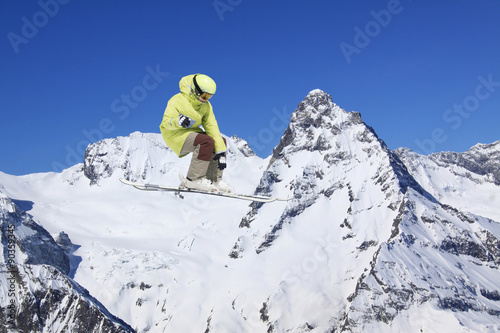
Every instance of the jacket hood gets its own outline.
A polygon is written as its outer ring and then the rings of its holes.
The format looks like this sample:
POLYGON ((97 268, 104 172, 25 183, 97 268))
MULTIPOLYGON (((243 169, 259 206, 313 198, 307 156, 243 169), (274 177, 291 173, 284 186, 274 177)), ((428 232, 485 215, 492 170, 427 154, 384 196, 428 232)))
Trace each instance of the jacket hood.
POLYGON ((194 74, 192 75, 184 76, 179 82, 179 88, 181 92, 187 95, 191 95, 191 91, 194 90, 193 81, 194 74))
POLYGON ((195 108, 199 108, 203 103, 199 101, 198 100, 192 93, 192 92, 195 88, 193 85, 193 77, 196 75, 194 74, 186 76, 184 76, 179 82, 179 88, 181 92, 184 96, 195 108))

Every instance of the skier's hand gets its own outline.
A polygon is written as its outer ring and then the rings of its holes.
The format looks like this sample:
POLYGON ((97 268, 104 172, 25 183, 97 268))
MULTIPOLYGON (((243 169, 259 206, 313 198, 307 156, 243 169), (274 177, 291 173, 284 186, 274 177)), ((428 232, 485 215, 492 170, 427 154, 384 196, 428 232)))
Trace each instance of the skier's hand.
POLYGON ((191 123, 190 119, 182 114, 180 114, 178 120, 179 127, 180 126, 185 128, 189 128, 191 123))
POLYGON ((223 170, 227 167, 226 158, 226 153, 224 152, 219 152, 221 153, 217 153, 214 158, 215 161, 218 161, 218 169, 223 170))

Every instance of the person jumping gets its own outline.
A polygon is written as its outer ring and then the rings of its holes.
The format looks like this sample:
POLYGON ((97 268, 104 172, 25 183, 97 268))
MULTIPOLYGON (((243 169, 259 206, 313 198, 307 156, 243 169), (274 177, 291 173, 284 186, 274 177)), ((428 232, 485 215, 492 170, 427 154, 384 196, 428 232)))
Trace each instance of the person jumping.
POLYGON ((176 94, 168 101, 160 127, 161 133, 166 145, 180 157, 193 153, 185 181, 181 186, 194 189, 213 192, 219 191, 233 193, 235 189, 222 179, 223 171, 226 167, 226 140, 222 137, 209 99, 216 93, 216 84, 209 76, 201 74, 194 74, 183 77, 179 83, 180 93, 176 94))

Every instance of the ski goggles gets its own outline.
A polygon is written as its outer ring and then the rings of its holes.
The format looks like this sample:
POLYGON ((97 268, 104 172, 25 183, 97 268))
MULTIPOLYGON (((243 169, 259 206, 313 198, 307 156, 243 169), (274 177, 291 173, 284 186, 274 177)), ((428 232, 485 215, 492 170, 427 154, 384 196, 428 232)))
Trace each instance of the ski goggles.
POLYGON ((202 102, 203 103, 207 102, 213 95, 205 92, 203 93, 199 96, 198 95, 198 100, 202 102))

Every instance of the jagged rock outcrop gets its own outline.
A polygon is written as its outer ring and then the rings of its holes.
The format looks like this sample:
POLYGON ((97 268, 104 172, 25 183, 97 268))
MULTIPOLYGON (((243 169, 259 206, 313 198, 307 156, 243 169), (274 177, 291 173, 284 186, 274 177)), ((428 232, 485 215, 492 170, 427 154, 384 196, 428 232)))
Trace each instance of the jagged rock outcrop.
POLYGON ((8 249, 8 245, 15 246, 22 254, 25 259, 23 263, 29 265, 45 265, 52 266, 64 274, 69 274, 70 266, 69 258, 64 249, 59 246, 45 229, 35 222, 31 216, 17 207, 11 200, 0 192, 0 220, 2 223, 2 244, 7 245, 7 248, 4 247, 3 256, 4 261, 8 259, 7 254, 12 253, 13 249, 8 249))
POLYGON ((73 246, 73 244, 70 239, 68 234, 63 231, 59 233, 60 234, 56 237, 55 241, 64 252, 69 255, 71 253, 73 246))
POLYGON ((234 134, 231 138, 232 143, 234 144, 237 149, 241 152, 243 156, 247 157, 256 156, 254 152, 250 147, 246 141, 240 138, 235 135, 234 134))
POLYGON ((473 173, 480 175, 491 175, 491 180, 496 185, 500 185, 500 141, 496 142, 491 144, 478 144, 463 153, 449 152, 443 152, 431 154, 429 158, 437 164, 449 168, 452 166, 456 166, 461 167, 473 173))
POLYGON ((426 161, 426 167, 434 168, 438 167, 446 169, 460 177, 467 177, 477 181, 477 177, 468 176, 471 174, 481 176, 483 181, 494 183, 496 185, 500 185, 500 141, 489 144, 477 144, 465 152, 461 153, 453 152, 442 152, 436 153, 426 156, 417 154, 406 148, 401 148, 394 151, 401 159, 402 157, 414 173, 418 169, 418 164, 426 161), (435 166, 430 165, 431 163, 435 166))

